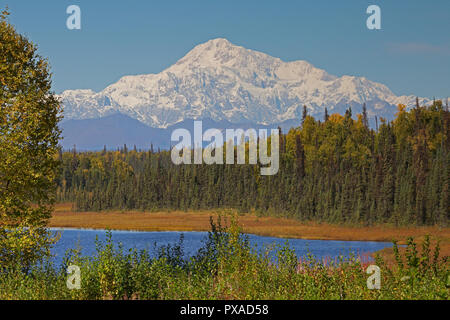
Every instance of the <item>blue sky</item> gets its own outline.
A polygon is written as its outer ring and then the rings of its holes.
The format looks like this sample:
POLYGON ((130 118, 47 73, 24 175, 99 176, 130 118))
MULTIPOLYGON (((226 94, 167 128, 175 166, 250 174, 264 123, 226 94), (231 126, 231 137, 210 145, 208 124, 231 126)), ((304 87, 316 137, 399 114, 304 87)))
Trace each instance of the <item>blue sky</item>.
POLYGON ((346 74, 360 76, 385 84, 397 95, 412 94, 425 97, 445 97, 450 95, 450 0, 421 1, 409 0, 370 1, 360 0, 333 1, 317 0, 313 1, 215 0, 164 1, 140 0, 115 1, 95 0, 0 0, 0 7, 8 5, 12 14, 10 20, 20 32, 25 34, 38 45, 40 54, 49 58, 54 78, 54 90, 58 93, 67 89, 89 88, 98 91, 125 75, 134 74, 158 73, 177 61, 196 45, 214 38, 223 37, 235 44, 266 53, 286 61, 306 60, 316 66, 338 76, 346 74), (66 26, 66 8, 73 4, 79 5, 82 13, 82 30, 68 30, 66 26), (366 9, 371 3, 381 7, 381 30, 368 30, 366 26, 366 9))

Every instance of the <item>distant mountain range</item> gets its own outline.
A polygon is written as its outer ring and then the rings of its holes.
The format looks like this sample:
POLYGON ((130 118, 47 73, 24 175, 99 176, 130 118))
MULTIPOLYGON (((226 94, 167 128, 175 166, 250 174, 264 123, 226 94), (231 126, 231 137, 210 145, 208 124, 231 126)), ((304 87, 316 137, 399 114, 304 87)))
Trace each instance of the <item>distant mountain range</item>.
MULTIPOLYGON (((65 150, 76 148, 80 151, 103 150, 105 146, 108 150, 122 148, 125 144, 129 150, 135 147, 144 150, 149 149, 152 144, 155 148, 168 149, 171 145, 171 135, 173 131, 178 128, 184 128, 190 131, 193 136, 194 128, 194 119, 185 120, 167 128, 152 128, 128 116, 119 113, 101 118, 81 120, 73 120, 63 121, 61 125, 64 138, 62 144, 65 150)), ((222 129, 246 129, 250 128, 259 129, 271 129, 276 127, 250 123, 232 123, 225 120, 218 122, 208 119, 202 119, 202 125, 204 131, 211 128, 222 129)), ((287 121, 280 124, 280 128, 285 132, 298 125, 292 121, 287 121)), ((172 145, 176 144, 177 142, 172 143, 172 145)))
MULTIPOLYGON (((155 146, 169 147, 171 129, 188 123, 195 119, 203 119, 211 127, 224 128, 238 125, 257 128, 281 126, 285 130, 300 123, 303 106, 307 106, 310 115, 322 118, 326 107, 330 113, 343 113, 350 106, 355 114, 361 112, 362 106, 366 102, 369 117, 373 121, 375 115, 392 119, 400 103, 412 107, 415 103, 416 96, 395 96, 385 85, 371 81, 363 77, 345 76, 337 77, 317 68, 305 61, 284 62, 266 54, 234 45, 225 39, 214 39, 197 46, 175 64, 158 74, 126 76, 98 93, 91 90, 67 90, 60 95, 64 108, 64 121, 62 125, 64 134, 63 148, 70 148, 75 144, 81 149, 114 148, 125 143, 147 149, 152 141, 155 146)), ((431 99, 419 98, 421 104, 429 103, 431 99)))

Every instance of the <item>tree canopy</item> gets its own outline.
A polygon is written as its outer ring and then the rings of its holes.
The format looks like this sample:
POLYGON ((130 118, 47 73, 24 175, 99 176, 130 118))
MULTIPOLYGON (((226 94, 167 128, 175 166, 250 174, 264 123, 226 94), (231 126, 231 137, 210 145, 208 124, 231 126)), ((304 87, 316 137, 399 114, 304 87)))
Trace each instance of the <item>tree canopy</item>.
POLYGON ((174 165, 171 161, 169 152, 136 151, 125 148, 117 151, 80 153, 75 151, 62 153, 63 171, 58 182, 58 200, 74 202, 77 210, 137 209, 146 210, 175 209, 201 209, 234 208, 243 212, 254 211, 264 215, 281 215, 304 220, 366 224, 377 223, 410 224, 448 224, 449 214, 449 140, 450 113, 441 101, 436 101, 430 106, 420 106, 408 111, 400 104, 395 121, 389 122, 381 117, 378 131, 369 128, 366 113, 353 117, 350 109, 345 115, 331 114, 322 122, 304 113, 300 121, 301 125, 280 136, 280 168, 275 176, 260 176, 258 165, 174 165))
MULTIPOLYGON (((6 259, 14 254, 20 255, 13 247, 17 237, 22 240, 22 253, 31 256, 38 254, 39 250, 32 249, 33 245, 41 241, 40 236, 44 236, 43 228, 51 214, 55 196, 55 179, 59 162, 57 156, 60 131, 57 125, 60 119, 61 109, 60 103, 51 90, 51 76, 47 60, 37 54, 37 47, 25 37, 16 32, 15 28, 8 22, 8 12, 4 11, 0 17, 0 218, 0 249, 0 259, 6 259)), ((16 243, 16 250, 20 244, 16 243)))

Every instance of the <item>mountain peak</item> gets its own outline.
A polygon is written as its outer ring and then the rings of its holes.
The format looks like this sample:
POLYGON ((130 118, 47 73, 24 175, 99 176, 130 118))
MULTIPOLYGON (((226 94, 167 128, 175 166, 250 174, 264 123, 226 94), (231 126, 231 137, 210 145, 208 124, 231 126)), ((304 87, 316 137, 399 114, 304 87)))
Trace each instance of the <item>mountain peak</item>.
POLYGON ((230 41, 225 38, 216 38, 214 39, 209 40, 203 44, 206 44, 212 46, 220 47, 229 46, 234 46, 230 41))
POLYGON ((231 50, 234 48, 243 48, 236 45, 235 45, 225 38, 216 38, 207 41, 196 46, 192 51, 219 51, 223 52, 224 51, 231 50))
POLYGON ((284 121, 297 119, 301 116, 303 105, 307 105, 311 115, 321 117, 326 106, 328 111, 342 113, 350 106, 357 113, 366 102, 369 114, 392 118, 396 111, 395 104, 402 103, 408 106, 415 105, 411 96, 397 97, 385 86, 362 77, 349 76, 335 77, 303 60, 287 62, 258 51, 252 50, 233 44, 225 38, 216 38, 196 46, 175 64, 158 74, 127 76, 98 93, 87 90, 66 91, 62 95, 66 119, 85 119, 104 116, 119 112, 138 120, 152 127, 165 128, 187 119, 202 119, 209 118, 215 121, 228 121, 234 123, 278 124, 284 121))
POLYGON ((220 66, 244 69, 249 67, 255 69, 264 69, 269 65, 277 65, 281 63, 280 59, 272 57, 264 53, 248 49, 234 44, 224 38, 217 38, 198 45, 190 51, 181 59, 174 66, 183 66, 212 67, 214 68, 220 66))

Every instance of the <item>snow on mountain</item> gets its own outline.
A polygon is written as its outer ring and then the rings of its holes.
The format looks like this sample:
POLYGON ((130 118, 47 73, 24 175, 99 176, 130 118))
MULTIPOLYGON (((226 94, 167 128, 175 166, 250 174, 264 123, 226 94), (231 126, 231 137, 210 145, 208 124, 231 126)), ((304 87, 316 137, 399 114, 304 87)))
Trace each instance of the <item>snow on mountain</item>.
MULTIPOLYGON (((66 90, 60 96, 63 102, 65 120, 98 118, 118 113, 123 114, 156 128, 165 128, 187 119, 211 119, 215 121, 225 120, 235 123, 277 124, 287 120, 299 118, 304 104, 308 107, 310 114, 321 117, 326 106, 330 113, 335 112, 343 113, 349 105, 359 113, 363 103, 367 104, 369 116, 379 115, 390 118, 396 111, 396 105, 402 103, 412 107, 415 103, 415 96, 395 96, 385 85, 371 81, 363 77, 345 76, 337 77, 317 68, 305 61, 286 62, 263 53, 247 49, 234 45, 225 39, 214 39, 197 46, 175 64, 158 74, 126 76, 98 93, 88 90, 66 90)), ((429 99, 420 99, 421 103, 428 103, 429 99)))

